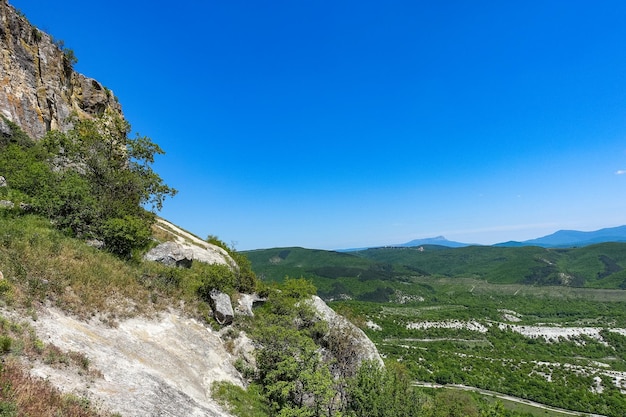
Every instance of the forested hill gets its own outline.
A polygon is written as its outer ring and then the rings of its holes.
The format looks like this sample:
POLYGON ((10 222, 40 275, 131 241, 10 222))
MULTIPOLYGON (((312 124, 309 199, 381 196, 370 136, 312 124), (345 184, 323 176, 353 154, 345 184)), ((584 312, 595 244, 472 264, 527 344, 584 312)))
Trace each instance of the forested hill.
POLYGON ((311 278, 326 298, 335 298, 341 295, 365 299, 385 301, 399 283, 410 281, 410 277, 445 277, 474 278, 497 284, 524 284, 538 286, 554 285, 558 286, 618 289, 626 289, 626 243, 604 243, 580 248, 562 249, 549 249, 537 247, 502 247, 472 246, 460 248, 426 245, 419 248, 378 248, 346 253, 298 248, 278 248, 250 251, 246 253, 257 273, 271 280, 281 280, 286 276, 311 278))

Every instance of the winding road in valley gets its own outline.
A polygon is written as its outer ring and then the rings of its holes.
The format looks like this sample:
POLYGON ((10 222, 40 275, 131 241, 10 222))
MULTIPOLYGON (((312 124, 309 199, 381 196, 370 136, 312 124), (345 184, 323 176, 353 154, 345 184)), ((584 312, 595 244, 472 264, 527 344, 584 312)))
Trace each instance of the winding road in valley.
POLYGON ((412 386, 428 388, 445 388, 476 392, 483 395, 495 397, 504 400, 525 404, 536 408, 558 412, 564 414, 575 416, 602 417, 608 417, 600 414, 593 414, 569 410, 559 408, 518 397, 515 397, 510 395, 487 390, 469 386, 454 384, 443 385, 439 384, 415 381, 412 386))

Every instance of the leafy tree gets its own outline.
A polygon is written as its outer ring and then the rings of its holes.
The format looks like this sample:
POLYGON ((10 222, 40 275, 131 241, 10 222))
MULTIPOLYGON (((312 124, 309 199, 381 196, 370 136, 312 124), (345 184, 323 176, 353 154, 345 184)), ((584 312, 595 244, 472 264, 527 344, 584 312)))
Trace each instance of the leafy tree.
POLYGON ((145 137, 137 136, 134 140, 127 137, 130 130, 129 124, 118 116, 110 113, 106 113, 98 119, 82 119, 74 121, 74 128, 66 134, 54 132, 44 137, 44 145, 51 151, 70 162, 60 169, 73 168, 85 176, 93 187, 93 192, 102 198, 103 210, 113 214, 109 217, 123 217, 119 214, 131 214, 140 210, 146 204, 154 210, 161 210, 165 197, 176 195, 176 190, 164 184, 162 180, 151 168, 155 155, 164 153, 160 147, 145 137))
POLYGON ((155 155, 164 152, 146 137, 128 138, 129 126, 122 118, 111 113, 106 113, 97 119, 74 119, 74 128, 66 133, 51 130, 40 142, 35 142, 26 137, 17 127, 6 121, 13 133, 0 138, 0 172, 6 175, 12 188, 27 195, 35 210, 49 218, 59 228, 77 236, 96 236, 104 239, 110 251, 127 258, 133 249, 145 246, 154 215, 143 208, 147 206, 154 210, 161 209, 165 197, 175 195, 176 190, 167 186, 151 167, 155 155))
POLYGON ((404 416, 408 417, 424 415, 425 406, 427 402, 425 397, 412 387, 410 378, 405 368, 399 364, 392 364, 386 369, 381 367, 374 361, 364 362, 350 382, 348 401, 348 409, 351 415, 361 417, 387 417, 404 416))

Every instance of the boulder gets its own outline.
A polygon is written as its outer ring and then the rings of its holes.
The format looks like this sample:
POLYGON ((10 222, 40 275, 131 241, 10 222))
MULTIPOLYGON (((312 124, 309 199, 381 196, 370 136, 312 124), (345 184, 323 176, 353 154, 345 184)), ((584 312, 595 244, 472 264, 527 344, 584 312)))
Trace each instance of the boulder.
POLYGON ((180 244, 184 247, 192 251, 194 261, 210 264, 221 264, 229 267, 234 271, 238 270, 238 266, 226 250, 216 245, 211 244, 167 221, 161 218, 157 218, 154 227, 161 230, 172 237, 174 241, 180 244))
POLYGON ((187 268, 191 267, 193 260, 193 252, 187 247, 175 242, 163 242, 144 255, 144 259, 151 261, 161 262, 162 263, 169 266, 185 267, 187 268))
POLYGON ((7 182, 4 176, 0 176, 0 187, 7 187, 7 182))
POLYGON ((237 300, 237 305, 235 308, 235 312, 237 315, 250 316, 250 317, 254 316, 253 307, 257 304, 263 303, 267 301, 267 299, 261 297, 257 294, 246 294, 240 293, 237 300))
POLYGON ((14 204, 12 201, 6 200, 0 200, 0 208, 6 208, 10 209, 14 208, 14 204))
POLYGON ((220 291, 214 289, 210 291, 209 298, 210 304, 217 322, 222 325, 227 325, 232 323, 234 314, 232 306, 230 297, 226 294, 220 291))

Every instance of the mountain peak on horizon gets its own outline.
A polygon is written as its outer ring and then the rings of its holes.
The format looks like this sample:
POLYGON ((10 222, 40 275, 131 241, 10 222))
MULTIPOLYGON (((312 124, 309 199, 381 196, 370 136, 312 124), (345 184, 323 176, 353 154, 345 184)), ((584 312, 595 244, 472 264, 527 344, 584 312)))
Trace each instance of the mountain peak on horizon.
POLYGON ((460 247, 469 246, 469 244, 447 240, 443 235, 433 237, 427 238, 415 239, 405 243, 397 245, 395 246, 404 247, 410 247, 424 245, 437 245, 451 247, 460 247))
MULTIPOLYGON (((388 245, 391 247, 418 247, 424 245, 433 245, 444 246, 450 248, 458 248, 470 246, 518 247, 527 246, 538 246, 548 248, 557 248, 578 247, 587 246, 593 244, 609 242, 626 242, 626 225, 606 228, 593 231, 559 230, 551 234, 538 238, 522 241, 516 241, 512 240, 490 245, 485 245, 452 241, 449 240, 442 235, 426 238, 415 239, 405 243, 400 244, 388 245)), ((340 250, 346 252, 369 249, 373 247, 364 247, 360 248, 346 249, 340 250)))

